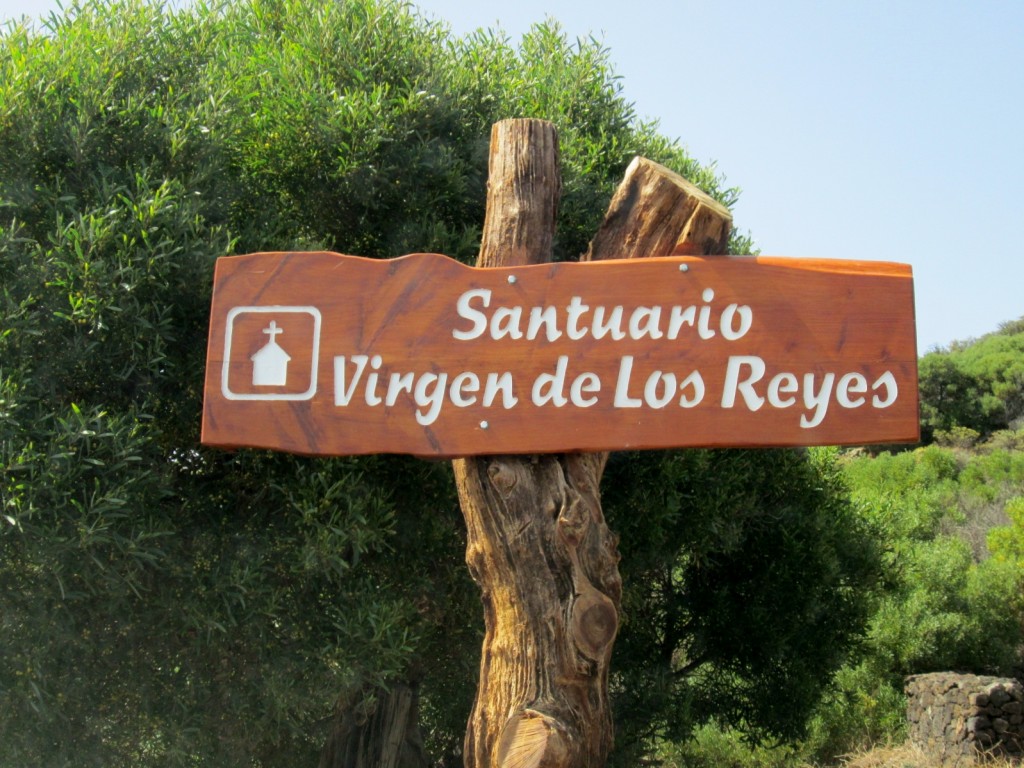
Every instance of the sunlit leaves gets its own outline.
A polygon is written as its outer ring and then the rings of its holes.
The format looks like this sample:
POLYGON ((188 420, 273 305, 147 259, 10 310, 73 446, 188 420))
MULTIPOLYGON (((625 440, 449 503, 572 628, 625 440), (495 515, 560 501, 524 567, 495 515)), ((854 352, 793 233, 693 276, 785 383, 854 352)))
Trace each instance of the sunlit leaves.
POLYGON ((0 569, 0 645, 11 662, 0 666, 0 762, 16 765, 312 765, 338 700, 366 709, 395 678, 422 676, 423 710, 432 746, 449 754, 458 748, 475 673, 480 604, 463 566, 463 532, 447 467, 393 457, 318 461, 252 451, 212 452, 198 445, 210 285, 216 257, 242 251, 324 247, 374 258, 435 250, 469 262, 476 252, 483 215, 490 125, 509 116, 547 117, 558 125, 565 181, 556 256, 572 259, 584 250, 623 170, 635 153, 666 163, 727 201, 716 175, 637 119, 612 68, 610 53, 597 40, 570 40, 554 22, 541 22, 519 43, 485 31, 457 40, 398 0, 249 0, 172 8, 139 0, 71 2, 39 28, 13 24, 0 33, 0 569))

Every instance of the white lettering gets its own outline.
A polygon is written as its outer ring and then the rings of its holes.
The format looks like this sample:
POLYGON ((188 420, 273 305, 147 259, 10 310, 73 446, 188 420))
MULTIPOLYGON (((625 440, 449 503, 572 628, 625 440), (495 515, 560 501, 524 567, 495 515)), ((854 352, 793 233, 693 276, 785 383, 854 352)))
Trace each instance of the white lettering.
POLYGON ((693 327, 696 319, 696 306, 691 306, 684 308, 677 306, 673 306, 670 315, 668 337, 671 341, 677 339, 682 325, 686 324, 693 327))
MULTIPOLYGON (((710 306, 705 306, 700 309, 698 324, 698 333, 701 338, 707 340, 717 335, 714 330, 710 329, 710 314, 711 310, 710 306)), ((714 291, 710 288, 706 288, 702 294, 702 298, 705 304, 710 304, 714 297, 714 291)))
POLYGON ((596 393, 600 391, 601 387, 601 381, 595 373, 586 372, 577 377, 573 382, 570 388, 570 400, 572 404, 578 407, 585 408, 590 407, 596 404, 598 400, 597 396, 584 397, 582 393, 596 393))
POLYGON ((385 405, 389 407, 394 405, 397 402, 398 396, 402 391, 412 394, 413 390, 415 375, 410 372, 404 374, 392 373, 391 376, 385 401, 385 405))
POLYGON ((679 405, 684 408, 691 408, 697 406, 703 400, 705 393, 705 385, 702 377, 699 371, 695 370, 684 379, 679 388, 684 393, 680 398, 679 405), (694 393, 693 396, 688 398, 685 393, 686 387, 692 387, 694 393))
POLYGON ((416 420, 420 425, 427 426, 435 421, 440 411, 444 397, 447 380, 447 374, 424 373, 420 378, 415 387, 414 400, 418 408, 415 413, 416 420), (428 412, 422 413, 422 407, 430 405, 428 412), (433 384, 433 388, 428 393, 428 388, 433 384))
POLYGON ((825 417, 835 379, 835 374, 830 372, 823 376, 820 389, 816 391, 814 386, 815 376, 812 372, 804 375, 804 404, 808 410, 814 408, 814 416, 808 420, 807 414, 802 414, 800 420, 801 428, 812 428, 818 426, 825 417))
POLYGON ((875 381, 872 386, 872 391, 876 392, 883 386, 886 390, 886 396, 884 399, 875 394, 872 399, 872 405, 876 408, 883 409, 892 405, 896 400, 898 396, 898 386, 895 378, 891 371, 887 371, 875 381))
POLYGON ((479 378, 473 372, 464 372, 455 376, 452 380, 450 392, 450 398, 453 404, 457 407, 467 407, 474 404, 478 398, 472 395, 467 397, 467 393, 472 393, 479 392, 480 386, 479 378))
MULTIPOLYGON (((815 428, 824 422, 833 399, 843 408, 850 409, 862 407, 867 401, 868 386, 866 377, 860 372, 849 372, 837 377, 836 372, 806 373, 800 377, 792 372, 784 371, 774 375, 765 385, 761 383, 767 367, 761 358, 754 356, 732 356, 728 360, 721 404, 723 408, 735 407, 738 395, 750 411, 758 411, 766 401, 774 409, 787 409, 801 402, 806 410, 799 418, 800 427, 807 429, 815 428), (759 390, 764 385, 763 396, 759 390)), ((886 371, 871 385, 872 405, 876 408, 887 408, 897 400, 897 381, 891 371, 886 371)))
MULTIPOLYGON (((378 396, 376 391, 378 383, 379 374, 375 372, 368 375, 365 397, 366 403, 371 406, 379 405, 383 400, 378 396)), ((379 370, 382 364, 382 359, 380 355, 374 355, 370 362, 371 366, 375 371, 379 370)))
POLYGON ((645 305, 628 308, 621 306, 589 305, 582 296, 572 296, 566 306, 540 305, 527 308, 519 305, 498 305, 489 313, 485 311, 491 307, 493 295, 491 289, 475 289, 463 292, 456 301, 456 312, 459 318, 469 322, 468 326, 454 328, 451 335, 460 341, 480 338, 487 330, 493 340, 532 340, 543 338, 552 342, 566 335, 571 341, 579 341, 590 335, 595 339, 679 339, 686 326, 694 330, 700 339, 710 340, 720 333, 728 341, 735 341, 745 337, 753 326, 753 311, 751 306, 731 303, 718 312, 712 307, 716 292, 708 286, 701 293, 702 303, 686 306, 645 305), (663 317, 667 319, 667 328, 662 323, 663 317))
POLYGON ((471 307, 469 302, 476 298, 480 298, 485 308, 489 306, 491 297, 491 291, 487 289, 474 289, 463 293, 456 302, 456 309, 459 316, 473 322, 473 328, 468 331, 453 329, 452 334, 455 339, 462 340, 469 340, 477 338, 482 335, 487 326, 487 318, 485 314, 471 307))
POLYGON ((334 358, 334 379, 335 404, 339 406, 345 406, 349 404, 369 359, 367 355, 353 355, 351 359, 356 368, 355 374, 352 379, 351 383, 346 389, 346 358, 342 356, 334 358))
POLYGON ((867 401, 865 397, 850 398, 850 393, 863 394, 867 392, 867 381, 865 375, 855 372, 845 374, 839 380, 836 390, 836 400, 843 408, 856 408, 862 405, 867 401))
POLYGON ((498 307, 492 317, 490 327, 490 335, 495 341, 507 337, 518 339, 523 336, 520 326, 522 307, 514 307, 498 307))
MULTIPOLYGON (((340 355, 334 358, 334 403, 340 407, 349 406, 361 391, 361 399, 368 406, 373 407, 383 404, 386 408, 395 406, 404 392, 417 407, 415 416, 418 423, 427 426, 437 420, 446 399, 460 409, 481 403, 484 408, 499 405, 507 410, 512 408, 519 402, 514 393, 512 372, 487 374, 481 397, 481 376, 471 371, 463 371, 450 378, 446 372, 391 372, 387 377, 386 396, 380 397, 379 374, 374 373, 364 376, 368 370, 381 368, 385 363, 380 356, 352 355, 350 359, 340 355), (347 370, 350 362, 354 370, 347 370)), ((579 392, 589 392, 593 384, 588 379, 579 385, 579 392)), ((584 374, 596 379, 595 374, 584 374)))
POLYGON ((568 402, 564 394, 565 381, 568 362, 568 356, 562 355, 557 360, 555 374, 544 373, 537 376, 532 389, 531 399, 534 405, 541 406, 551 403, 556 407, 562 407, 568 402))
POLYGON ((660 329, 661 306, 649 307, 642 306, 637 308, 632 312, 629 323, 629 336, 635 340, 640 339, 646 336, 652 339, 659 339, 663 335, 660 329))
POLYGON ((640 408, 643 402, 638 398, 630 398, 628 393, 633 361, 633 356, 622 356, 620 363, 620 367, 614 397, 613 404, 615 408, 640 408))
POLYGON ((720 321, 720 330, 724 338, 730 341, 741 339, 750 329, 753 321, 752 309, 746 305, 741 306, 734 303, 727 306, 723 312, 720 321), (734 319, 739 315, 739 328, 734 328, 734 319))
POLYGON ((790 394, 798 392, 799 388, 799 384, 797 378, 794 374, 787 372, 776 374, 769 382, 767 392, 767 397, 768 401, 773 407, 780 408, 787 408, 795 404, 797 399, 795 396, 784 398, 780 397, 781 393, 790 394))
POLYGON ((527 338, 532 340, 537 338, 543 325, 546 335, 547 341, 554 341, 561 337, 562 333, 558 328, 557 321, 557 308, 554 306, 548 306, 543 308, 534 306, 531 310, 529 324, 527 332, 527 338))
POLYGON ((502 397, 502 404, 505 409, 510 409, 518 403, 518 398, 513 395, 513 381, 511 372, 505 372, 500 375, 496 373, 489 373, 486 380, 483 396, 483 406, 488 407, 492 406, 499 393, 502 397))
POLYGON ((737 393, 741 394, 748 409, 756 412, 764 404, 764 399, 756 394, 754 386, 765 374, 766 367, 764 362, 760 357, 752 356, 731 356, 728 361, 725 382, 721 404, 723 408, 734 408, 737 393), (749 376, 744 380, 740 380, 741 370, 744 365, 750 368, 749 376))
POLYGON ((589 306, 582 303, 581 297, 573 295, 567 308, 568 317, 567 320, 567 333, 570 339, 578 340, 584 337, 587 331, 585 327, 581 329, 578 326, 579 319, 583 314, 589 310, 589 306))
POLYGON ((619 305, 612 308, 608 321, 605 323, 605 306, 597 306, 594 313, 592 332, 595 339, 601 339, 610 332, 612 340, 620 340, 624 338, 626 334, 622 331, 623 306, 619 305))
POLYGON ((673 400, 677 391, 677 380, 674 374, 655 370, 648 378, 644 390, 644 401, 651 407, 657 409, 663 408, 673 400), (658 394, 658 387, 659 381, 662 385, 662 392, 658 394))

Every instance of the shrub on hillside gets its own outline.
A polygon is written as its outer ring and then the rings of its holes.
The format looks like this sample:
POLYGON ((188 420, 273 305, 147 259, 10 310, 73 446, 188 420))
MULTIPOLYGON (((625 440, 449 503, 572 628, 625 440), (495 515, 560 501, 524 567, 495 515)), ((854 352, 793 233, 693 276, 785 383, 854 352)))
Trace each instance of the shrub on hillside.
POLYGON ((885 547, 885 578, 873 597, 874 605, 860 661, 839 672, 833 692, 820 709, 811 731, 810 748, 819 759, 828 759, 878 742, 902 739, 904 715, 903 677, 915 673, 952 670, 991 674, 1010 674, 1020 661, 1024 603, 1021 598, 1024 563, 1013 559, 1015 527, 995 527, 985 547, 985 532, 1019 510, 1015 501, 1007 501, 1024 491, 1024 473, 1020 472, 1021 454, 983 448, 973 453, 933 445, 913 451, 849 458, 845 467, 854 501, 885 547))

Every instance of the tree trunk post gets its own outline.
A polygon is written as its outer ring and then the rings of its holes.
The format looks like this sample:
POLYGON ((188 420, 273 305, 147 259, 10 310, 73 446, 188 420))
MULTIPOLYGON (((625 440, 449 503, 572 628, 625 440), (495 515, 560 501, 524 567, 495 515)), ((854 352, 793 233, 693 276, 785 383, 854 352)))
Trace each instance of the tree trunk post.
MULTIPOLYGON (((467 530, 467 564, 482 593, 485 625, 478 689, 465 740, 465 768, 594 768, 604 764, 614 741, 608 690, 609 659, 617 630, 621 590, 616 536, 607 528, 601 507, 599 488, 607 453, 472 457, 454 461, 455 477, 467 530)), ((552 124, 537 120, 508 120, 492 128, 487 205, 478 266, 510 266, 550 262, 560 188, 557 134, 552 124)), ((674 173, 640 157, 631 164, 585 259, 723 252, 732 226, 728 211, 674 173)))
POLYGON ((419 694, 416 685, 402 682, 394 684, 389 690, 377 692, 376 702, 368 713, 361 711, 364 701, 353 701, 340 708, 332 722, 329 734, 320 755, 319 768, 429 768, 431 763, 423 744, 418 721, 419 694))

